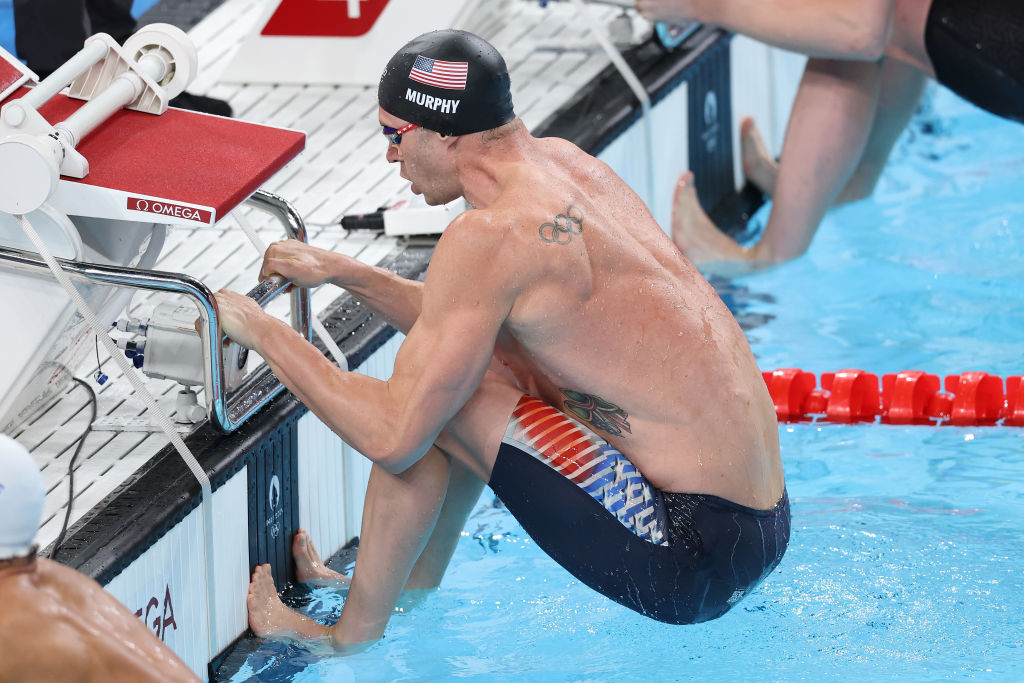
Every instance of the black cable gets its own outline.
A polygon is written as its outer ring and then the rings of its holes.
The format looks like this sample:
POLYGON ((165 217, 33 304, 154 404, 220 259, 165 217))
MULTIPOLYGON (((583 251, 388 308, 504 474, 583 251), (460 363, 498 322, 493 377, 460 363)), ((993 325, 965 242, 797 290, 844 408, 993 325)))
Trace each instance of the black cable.
POLYGON ((74 464, 84 445, 86 438, 92 429, 92 425, 97 417, 97 408, 98 400, 95 392, 89 384, 80 378, 72 377, 71 379, 81 386, 89 393, 91 410, 91 416, 84 430, 77 440, 77 445, 68 466, 69 489, 67 506, 62 528, 54 544, 50 556, 51 561, 55 559, 66 534, 71 513, 74 495, 74 464))

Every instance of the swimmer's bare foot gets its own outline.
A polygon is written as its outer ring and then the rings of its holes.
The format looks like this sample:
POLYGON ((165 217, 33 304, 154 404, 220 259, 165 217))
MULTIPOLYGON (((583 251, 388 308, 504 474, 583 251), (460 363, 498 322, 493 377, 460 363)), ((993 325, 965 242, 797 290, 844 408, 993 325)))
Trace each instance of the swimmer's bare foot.
POLYGON ((744 249, 715 226, 699 204, 692 172, 687 171, 680 176, 675 189, 672 217, 672 238, 676 245, 690 261, 697 265, 703 265, 716 262, 745 260, 744 249))
POLYGON ((293 555, 296 567, 296 579, 301 582, 308 583, 314 583, 320 585, 341 583, 347 586, 350 582, 350 578, 327 567, 321 559, 311 539, 305 530, 299 529, 293 540, 293 555))
POLYGON ((741 121, 740 134, 743 170, 746 177, 751 183, 769 197, 774 195, 775 185, 778 172, 778 165, 767 149, 752 117, 746 117, 741 121))
POLYGON ((246 602, 250 627, 258 637, 295 636, 303 638, 320 638, 329 634, 327 628, 287 607, 278 596, 269 565, 264 564, 256 567, 253 573, 246 602))

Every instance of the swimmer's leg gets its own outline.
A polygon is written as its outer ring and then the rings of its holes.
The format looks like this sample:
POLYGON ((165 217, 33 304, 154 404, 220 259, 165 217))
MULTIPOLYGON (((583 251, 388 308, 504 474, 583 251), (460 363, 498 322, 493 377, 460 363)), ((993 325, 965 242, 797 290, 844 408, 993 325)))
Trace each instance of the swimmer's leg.
POLYGON ((332 628, 324 627, 284 606, 278 597, 267 570, 256 569, 248 600, 250 626, 259 637, 296 635, 303 638, 316 638, 329 635, 335 647, 346 651, 363 648, 381 636, 414 563, 424 548, 437 520, 447 488, 449 465, 448 457, 437 448, 431 448, 421 459, 399 474, 391 474, 376 465, 371 469, 364 509, 359 552, 349 592, 339 620, 332 628))
POLYGON ((852 176, 861 159, 874 122, 881 80, 882 66, 881 62, 858 62, 818 59, 810 59, 806 67, 788 124, 781 157, 772 210, 761 240, 749 250, 748 259, 763 266, 791 260, 805 252, 826 212, 852 176))
MULTIPOLYGON (((467 520, 475 505, 485 484, 462 462, 453 459, 450 463, 448 486, 443 505, 431 536, 412 569, 404 590, 415 591, 437 588, 450 561, 467 520)), ((293 543, 293 554, 296 565, 296 578, 301 582, 347 590, 351 581, 349 577, 325 566, 308 533, 300 529, 296 534, 293 543)))
POLYGON ((375 465, 372 469, 366 495, 358 556, 349 592, 339 620, 332 628, 322 626, 282 605, 267 568, 256 568, 248 600, 250 625, 258 636, 279 636, 296 635, 303 638, 331 637, 335 647, 347 651, 363 648, 380 637, 404 588, 434 586, 449 560, 461 528, 485 480, 489 479, 508 420, 523 392, 493 372, 488 372, 473 396, 439 436, 438 445, 402 473, 394 475, 375 465), (453 502, 442 512, 450 479, 453 487, 453 502), (414 582, 410 581, 414 564, 418 566, 414 582), (440 516, 443 526, 434 534, 440 516))
POLYGON ((746 179, 765 195, 769 197, 774 195, 778 169, 778 164, 768 150, 757 127, 753 117, 747 116, 742 119, 740 127, 741 158, 743 171, 746 179))
POLYGON ((857 167, 836 201, 837 205, 866 198, 872 194, 886 164, 892 149, 918 107, 929 77, 917 68, 897 59, 886 58, 882 69, 879 99, 870 134, 857 167))
POLYGON ((437 588, 454 552, 466 521, 490 476, 501 440, 510 417, 523 392, 507 378, 491 370, 486 375, 474 395, 449 423, 439 436, 437 446, 451 456, 451 463, 448 488, 445 502, 430 540, 414 566, 406 586, 407 590, 437 588))
MULTIPOLYGON (((884 60, 878 105, 872 124, 870 135, 857 167, 834 204, 839 205, 869 197, 873 192, 893 147, 917 108, 928 80, 927 75, 919 69, 899 60, 888 58, 884 60)), ((742 165, 745 177, 768 197, 774 196, 779 165, 768 151, 753 118, 747 117, 741 121, 740 132, 742 165)))
POLYGON ((438 588, 470 514, 479 498, 485 483, 461 461, 453 458, 450 462, 449 479, 445 500, 431 536, 412 569, 405 586, 405 591, 420 591, 438 588))
POLYGON ((730 273, 758 270, 795 258, 806 251, 823 217, 851 177, 861 158, 869 137, 878 101, 882 63, 811 59, 807 63, 788 124, 776 181, 774 202, 768 222, 759 243, 744 249, 712 226, 697 204, 691 180, 685 174, 677 185, 673 214, 673 240, 689 259, 706 271, 730 273))

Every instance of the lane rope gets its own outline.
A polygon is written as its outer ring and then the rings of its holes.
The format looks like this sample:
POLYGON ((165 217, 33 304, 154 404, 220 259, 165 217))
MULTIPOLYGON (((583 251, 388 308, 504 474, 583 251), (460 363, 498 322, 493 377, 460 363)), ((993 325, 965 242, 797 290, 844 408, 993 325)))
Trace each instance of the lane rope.
POLYGON ((784 368, 762 373, 780 421, 865 422, 880 418, 883 423, 968 426, 983 425, 1024 426, 1024 384, 1020 375, 1002 377, 974 371, 945 376, 943 381, 936 375, 917 370, 906 370, 881 376, 858 369, 851 369, 822 373, 819 384, 814 374, 797 368, 784 368))

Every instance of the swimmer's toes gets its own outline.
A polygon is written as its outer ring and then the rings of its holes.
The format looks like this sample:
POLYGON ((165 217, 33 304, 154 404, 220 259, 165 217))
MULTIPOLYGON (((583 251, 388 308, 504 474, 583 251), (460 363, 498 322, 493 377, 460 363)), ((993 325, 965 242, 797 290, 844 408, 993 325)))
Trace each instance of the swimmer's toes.
POLYGON ((741 122, 740 129, 742 167, 746 178, 764 193, 770 196, 774 193, 774 188, 778 171, 775 159, 770 155, 753 118, 747 117, 741 122))
POLYGON ((696 201, 695 177, 692 171, 686 171, 679 176, 674 191, 673 203, 676 210, 679 210, 681 204, 689 201, 696 201))

